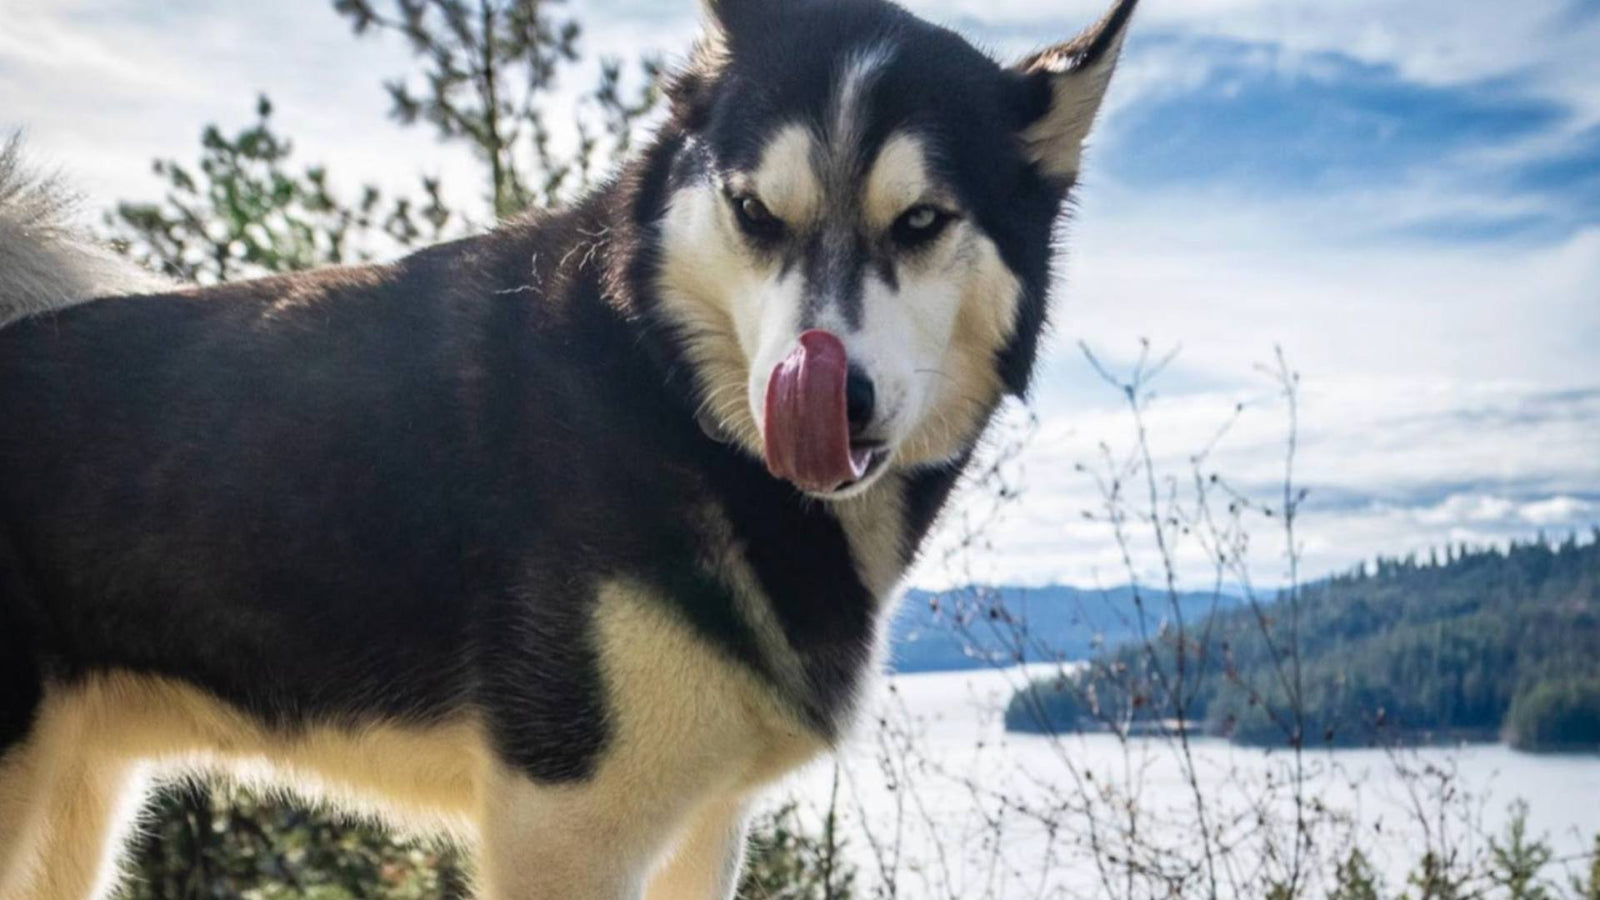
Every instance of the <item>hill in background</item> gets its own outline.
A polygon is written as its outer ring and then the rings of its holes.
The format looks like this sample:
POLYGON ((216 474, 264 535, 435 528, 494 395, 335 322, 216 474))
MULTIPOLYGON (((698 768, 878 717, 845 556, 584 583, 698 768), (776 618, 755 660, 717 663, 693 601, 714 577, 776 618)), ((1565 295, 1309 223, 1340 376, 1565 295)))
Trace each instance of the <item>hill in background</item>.
MULTIPOLYGON (((1590 540, 1536 541, 1489 549, 1454 547, 1420 558, 1385 559, 1302 589, 1297 604, 1220 610, 1211 623, 1189 629, 1188 665, 1193 678, 1183 686, 1190 719, 1203 720, 1207 730, 1249 743, 1361 744, 1398 740, 1504 737, 1514 747, 1536 750, 1600 749, 1600 532, 1599 528, 1590 540), (1299 690, 1286 651, 1299 645, 1299 690), (1303 715, 1294 716, 1296 692, 1303 715)), ((1135 644, 1106 652, 1077 683, 1037 684, 1014 701, 1007 723, 1020 730, 1072 729, 1095 722, 1167 719, 1174 712, 1172 678, 1178 644, 1168 634, 1157 640, 1154 654, 1135 644)))
MULTIPOLYGON (((1032 588, 1002 586, 965 588, 946 592, 909 591, 891 627, 891 667, 901 673, 959 670, 1014 664, 1023 661, 1083 660, 1140 637, 1140 615, 1133 588, 1125 586, 1101 590, 1059 586, 1032 588)), ((1239 606, 1239 597, 1208 592, 1187 592, 1179 595, 1180 610, 1190 621, 1239 606)), ((1164 598, 1160 607, 1147 610, 1143 626, 1153 635, 1170 613, 1164 598)))

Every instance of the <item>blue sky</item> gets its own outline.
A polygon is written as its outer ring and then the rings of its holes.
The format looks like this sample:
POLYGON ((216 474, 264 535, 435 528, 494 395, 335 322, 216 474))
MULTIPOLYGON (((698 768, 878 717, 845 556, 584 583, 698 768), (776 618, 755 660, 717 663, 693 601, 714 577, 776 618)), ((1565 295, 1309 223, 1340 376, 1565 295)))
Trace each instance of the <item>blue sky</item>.
MULTIPOLYGON (((1213 456, 1214 467, 1244 488, 1269 494, 1281 468, 1284 409, 1257 368, 1279 344, 1302 375, 1300 476, 1312 490, 1300 538, 1310 572, 1449 541, 1485 542, 1600 523, 1600 52, 1600 3, 1593 0, 1323 0, 1146 0, 1092 147, 1061 277, 1054 334, 1035 406, 1040 421, 1018 465, 1025 494, 990 528, 992 549, 952 572, 937 553, 916 577, 927 584, 964 578, 1088 584, 1126 581, 1105 529, 1081 517, 1096 495, 1072 463, 1096 458, 1100 442, 1126 447, 1129 423, 1075 348, 1083 340, 1113 364, 1128 364, 1144 337, 1157 347, 1183 347, 1148 414, 1159 464, 1178 476, 1240 401, 1246 409, 1213 456)), ((257 90, 273 95, 281 124, 307 161, 327 162, 336 183, 410 185, 421 170, 469 185, 469 160, 386 121, 380 81, 407 69, 403 47, 354 39, 322 0, 136 3, 131 0, 4 0, 7 27, 0 34, 0 127, 26 126, 36 153, 61 165, 90 195, 90 209, 159 190, 147 167, 153 156, 191 158, 202 123, 243 124, 257 90)), ((1007 57, 1069 35, 1100 12, 1099 0, 921 0, 907 4, 1007 57)), ((589 22, 588 50, 607 53, 680 52, 696 27, 689 0, 587 0, 574 8, 589 22)), ((1263 581, 1282 572, 1282 548, 1264 528, 1253 560, 1263 581)), ((1199 579, 1206 572, 1197 550, 1185 556, 1185 571, 1199 579)))

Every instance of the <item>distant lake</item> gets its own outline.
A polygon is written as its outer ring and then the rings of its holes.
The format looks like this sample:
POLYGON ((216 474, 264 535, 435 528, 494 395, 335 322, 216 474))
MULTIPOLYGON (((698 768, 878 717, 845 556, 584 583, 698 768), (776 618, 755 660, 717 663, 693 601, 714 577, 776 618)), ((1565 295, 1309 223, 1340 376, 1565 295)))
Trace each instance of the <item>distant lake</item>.
MULTIPOLYGON (((1124 787, 1138 784, 1141 808, 1157 831, 1166 808, 1184 808, 1189 792, 1169 743, 1159 739, 1133 739, 1127 754, 1115 736, 1098 733, 1066 736, 1061 740, 1004 732, 1000 715, 1014 688, 1026 682, 1026 670, 1008 669, 899 675, 873 708, 916 736, 917 757, 910 766, 884 765, 880 748, 894 743, 895 733, 868 726, 841 756, 839 790, 851 852, 869 886, 880 864, 897 871, 901 897, 937 896, 1027 898, 1094 895, 1095 871, 1088 858, 1060 834, 1053 842, 1039 823, 1002 806, 997 793, 1041 802, 1050 795, 1075 796, 1074 771, 1124 787), (875 853, 861 830, 864 818, 880 845, 875 853)), ((1587 853, 1600 826, 1600 755, 1524 754, 1496 743, 1387 751, 1380 749, 1317 750, 1306 753, 1312 797, 1350 816, 1391 893, 1397 893, 1424 848, 1422 827, 1408 811, 1414 790, 1432 781, 1404 779, 1396 767, 1447 772, 1471 799, 1454 805, 1451 820, 1427 826, 1450 835, 1467 852, 1484 846, 1484 835, 1500 835, 1511 800, 1528 802, 1530 837, 1547 837, 1559 857, 1587 853)), ((1244 796, 1236 785, 1251 785, 1286 769, 1289 753, 1236 746, 1220 739, 1195 738, 1192 743, 1203 790, 1231 797, 1244 796)), ((835 768, 826 760, 802 772, 784 787, 810 810, 826 808, 835 768)))

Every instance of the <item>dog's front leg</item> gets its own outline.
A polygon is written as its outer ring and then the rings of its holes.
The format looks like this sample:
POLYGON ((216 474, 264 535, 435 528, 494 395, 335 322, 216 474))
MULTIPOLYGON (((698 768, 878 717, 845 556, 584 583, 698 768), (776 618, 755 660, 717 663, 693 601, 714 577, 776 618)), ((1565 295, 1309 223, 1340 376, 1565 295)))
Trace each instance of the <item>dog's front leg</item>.
POLYGON ((659 845, 660 823, 640 809, 630 808, 628 798, 599 784, 543 785, 508 770, 492 780, 486 795, 481 837, 480 876, 483 900, 640 900, 644 881, 659 845))
POLYGON ((733 897, 744 860, 746 829, 745 805, 740 797, 718 797, 704 804, 691 818, 662 867, 651 877, 645 895, 648 900, 726 900, 733 897))

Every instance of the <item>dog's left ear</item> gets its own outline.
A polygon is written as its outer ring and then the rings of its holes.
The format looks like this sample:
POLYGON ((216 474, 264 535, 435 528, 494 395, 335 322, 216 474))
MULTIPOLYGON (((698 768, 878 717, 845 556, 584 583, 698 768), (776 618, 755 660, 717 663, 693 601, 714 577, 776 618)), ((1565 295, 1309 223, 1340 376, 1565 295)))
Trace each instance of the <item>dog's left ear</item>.
POLYGON ((1025 154, 1047 177, 1068 186, 1078 177, 1082 148, 1107 88, 1137 0, 1120 0, 1098 23, 1071 40, 1028 56, 1012 69, 1026 80, 1032 101, 1027 105, 1020 137, 1025 154))

